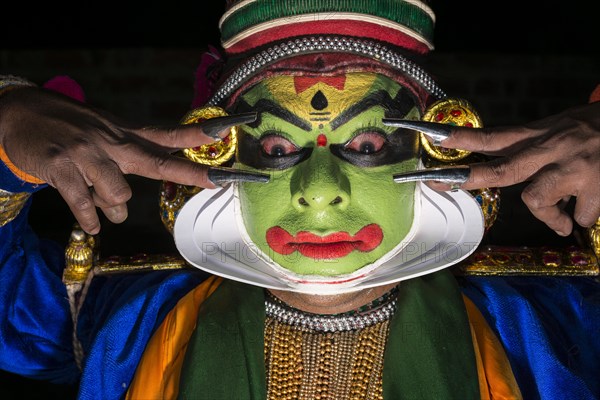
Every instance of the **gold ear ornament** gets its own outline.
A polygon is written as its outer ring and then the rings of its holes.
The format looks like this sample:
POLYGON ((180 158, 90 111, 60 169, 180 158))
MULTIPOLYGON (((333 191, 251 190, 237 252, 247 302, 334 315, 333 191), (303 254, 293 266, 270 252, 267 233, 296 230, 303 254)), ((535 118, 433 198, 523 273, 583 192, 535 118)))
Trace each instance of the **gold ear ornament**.
MULTIPOLYGON (((229 162, 235 153, 237 145, 237 127, 230 127, 230 133, 220 141, 182 150, 182 154, 187 158, 197 163, 211 167, 217 167, 229 162)), ((161 185, 159 202, 160 208, 160 216, 163 224, 169 232, 173 233, 175 220, 180 210, 190 198, 201 191, 199 187, 183 185, 168 181, 163 181, 161 185)), ((222 108, 215 106, 209 106, 191 110, 182 118, 181 123, 186 124, 200 123, 206 120, 219 117, 228 116, 227 112, 222 108)))
MULTIPOLYGON (((479 128, 483 126, 482 119, 471 103, 463 99, 455 98, 447 98, 435 102, 429 106, 422 117, 422 121, 474 128, 479 128)), ((424 162, 426 167, 438 167, 442 165, 454 165, 459 161, 463 164, 486 161, 485 156, 464 150, 443 148, 430 142, 425 134, 420 133, 420 141, 423 148, 428 157, 424 162)), ((493 187, 469 190, 480 205, 484 219, 484 227, 486 234, 497 219, 500 206, 500 189, 493 187)))
MULTIPOLYGON (((447 98, 435 102, 428 107, 422 118, 423 121, 447 124, 451 125, 478 128, 483 126, 481 118, 472 105, 466 100, 455 98, 447 98)), ((436 160, 448 163, 452 163, 468 157, 471 153, 470 151, 454 149, 447 149, 430 143, 425 135, 421 132, 420 137, 420 142, 425 152, 432 158, 436 160)))
MULTIPOLYGON (((230 133, 220 141, 192 148, 183 149, 184 156, 193 161, 208 166, 220 166, 230 160, 235 153, 237 145, 237 127, 230 127, 230 133)), ((187 124, 198 123, 213 118, 227 116, 227 112, 222 108, 215 106, 209 106, 192 110, 185 115, 182 120, 182 124, 187 124)))

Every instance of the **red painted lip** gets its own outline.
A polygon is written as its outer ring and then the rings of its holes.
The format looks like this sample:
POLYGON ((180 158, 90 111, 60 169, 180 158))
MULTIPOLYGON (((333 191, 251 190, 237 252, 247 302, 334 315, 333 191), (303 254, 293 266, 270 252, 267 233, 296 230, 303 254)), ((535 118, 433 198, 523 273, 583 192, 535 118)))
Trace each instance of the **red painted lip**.
POLYGON ((334 259, 344 257, 354 250, 362 252, 368 252, 373 250, 382 242, 383 236, 383 232, 380 226, 376 224, 369 224, 360 229, 355 235, 351 235, 346 232, 336 232, 322 237, 306 231, 299 232, 294 236, 279 226, 272 227, 267 230, 266 239, 269 246, 276 252, 283 255, 287 255, 297 251, 304 256, 316 259, 334 259))

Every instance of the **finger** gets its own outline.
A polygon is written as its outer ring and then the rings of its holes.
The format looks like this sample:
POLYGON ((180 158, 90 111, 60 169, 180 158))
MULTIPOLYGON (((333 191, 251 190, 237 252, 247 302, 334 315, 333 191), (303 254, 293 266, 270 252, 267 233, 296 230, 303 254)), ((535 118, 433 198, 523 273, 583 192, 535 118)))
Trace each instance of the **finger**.
POLYGON ((561 236, 568 236, 573 230, 573 221, 569 215, 564 210, 559 203, 545 205, 538 202, 538 193, 535 193, 538 189, 530 185, 525 188, 521 194, 521 198, 533 216, 546 224, 551 229, 561 236))
POLYGON ((108 219, 114 223, 121 223, 127 218, 128 214, 126 203, 132 197, 132 191, 119 168, 113 161, 107 160, 103 160, 92 164, 88 164, 85 169, 85 173, 86 181, 93 187, 92 192, 92 197, 96 206, 100 208, 108 219))
POLYGON ((574 192, 573 181, 566 176, 556 167, 548 167, 534 176, 532 181, 522 192, 521 197, 523 201, 535 217, 544 223, 558 234, 562 236, 566 236, 570 234, 573 228, 573 222, 571 217, 564 211, 565 199, 574 192))
POLYGON ((524 127, 482 128, 453 127, 449 137, 441 142, 441 147, 465 150, 490 155, 494 155, 499 156, 508 154, 513 151, 515 147, 521 146, 526 142, 542 134, 544 131, 529 129, 524 127))
MULTIPOLYGON (((578 224, 584 227, 590 227, 598 221, 600 217, 600 191, 596 190, 595 192, 587 193, 583 193, 578 196, 577 199, 574 212, 574 218, 578 224)), ((600 185, 595 187, 600 189, 600 185)))
POLYGON ((130 200, 132 195, 132 191, 122 172, 117 164, 111 160, 101 160, 96 162, 87 164, 84 169, 84 173, 86 180, 93 189, 95 195, 94 200, 96 204, 101 207, 111 207, 123 204, 130 200), (95 200, 101 200, 100 204, 95 200))
POLYGON ((533 215, 538 219, 543 222, 551 229, 561 236, 567 236, 572 232, 573 226, 573 221, 569 215, 557 205, 553 205, 549 206, 536 208, 528 207, 533 215))
MULTIPOLYGON (((522 193, 522 199, 534 216, 543 222, 561 236, 566 236, 571 233, 573 226, 573 222, 571 218, 564 210, 567 202, 574 190, 571 184, 573 180, 561 174, 557 167, 548 167, 543 172, 536 174, 531 184, 526 187, 522 193)), ((435 190, 439 190, 446 191, 451 189, 451 185, 437 181, 428 181, 427 185, 435 190)), ((466 183, 460 187, 464 189, 473 189, 466 183)))
POLYGON ((101 209, 104 214, 112 223, 119 224, 123 222, 127 219, 128 215, 128 210, 126 204, 122 204, 117 206, 111 207, 101 207, 101 209))
POLYGON ((228 134, 231 127, 254 122, 257 117, 257 113, 245 113, 209 119, 200 123, 179 125, 174 127, 164 128, 157 128, 151 127, 133 131, 136 135, 164 147, 175 149, 194 147, 215 142, 220 140, 228 134))
POLYGON ((245 113, 223 116, 206 120, 198 124, 206 135, 214 139, 221 139, 229 133, 230 128, 237 125, 248 124, 256 121, 258 113, 254 112, 248 112, 250 113, 245 113))
MULTIPOLYGON (((511 157, 498 158, 487 162, 468 164, 470 170, 469 175, 460 185, 461 189, 470 190, 491 187, 502 187, 509 186, 526 181, 533 175, 543 168, 546 161, 543 155, 534 150, 529 150, 511 157)), ((452 189, 452 183, 441 179, 432 179, 427 181, 428 186, 436 190, 446 191, 452 189)))
POLYGON ((180 125, 182 126, 163 128, 155 127, 149 127, 133 131, 134 134, 146 140, 170 150, 195 147, 215 142, 215 139, 211 138, 204 134, 201 128, 196 125, 180 125))
POLYGON ((521 183, 527 180, 545 166, 547 161, 545 156, 534 150, 528 150, 511 157, 498 158, 487 162, 470 164, 471 172, 469 179, 461 187, 468 190, 490 187, 503 187, 521 183))
POLYGON ((121 223, 125 221, 128 215, 128 211, 126 203, 111 206, 95 192, 92 192, 93 199, 96 206, 100 208, 108 219, 113 223, 121 223))
POLYGON ((167 153, 158 152, 154 149, 144 147, 136 145, 131 145, 124 154, 118 154, 114 159, 122 172, 126 174, 132 174, 158 180, 165 180, 180 184, 215 189, 215 185, 208 179, 207 172, 207 167, 184 158, 167 153))
POLYGON ((79 172, 69 174, 51 178, 48 181, 50 185, 56 188, 67 204, 76 219, 83 230, 89 234, 97 234, 100 230, 100 222, 96 210, 95 204, 91 194, 83 176, 79 172))

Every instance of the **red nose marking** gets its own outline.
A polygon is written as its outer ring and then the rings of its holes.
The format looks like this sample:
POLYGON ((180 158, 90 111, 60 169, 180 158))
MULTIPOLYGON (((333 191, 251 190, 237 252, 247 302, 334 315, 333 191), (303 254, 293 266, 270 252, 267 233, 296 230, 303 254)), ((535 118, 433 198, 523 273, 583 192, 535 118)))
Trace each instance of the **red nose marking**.
POLYGON ((319 135, 317 138, 317 146, 319 147, 323 147, 327 145, 327 139, 325 135, 323 134, 319 134, 319 135))

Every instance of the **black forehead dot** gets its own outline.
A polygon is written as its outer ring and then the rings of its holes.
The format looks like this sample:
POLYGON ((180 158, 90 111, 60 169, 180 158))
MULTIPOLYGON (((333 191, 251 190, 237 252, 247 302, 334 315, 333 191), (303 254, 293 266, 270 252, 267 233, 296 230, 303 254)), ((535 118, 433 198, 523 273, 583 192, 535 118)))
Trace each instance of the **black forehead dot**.
POLYGON ((320 111, 325 109, 328 105, 328 101, 324 94, 323 95, 322 91, 318 90, 313 97, 311 101, 311 105, 315 110, 320 111))

